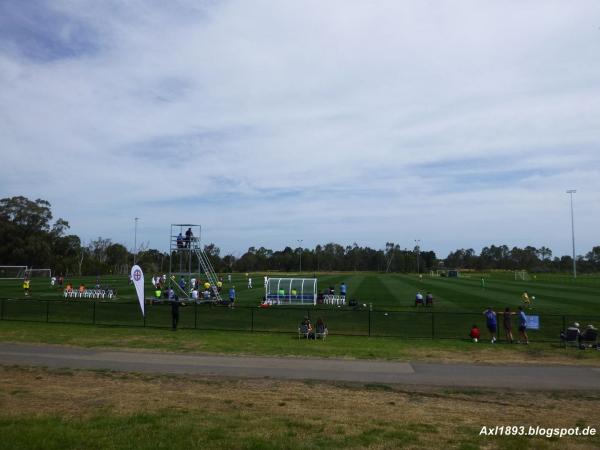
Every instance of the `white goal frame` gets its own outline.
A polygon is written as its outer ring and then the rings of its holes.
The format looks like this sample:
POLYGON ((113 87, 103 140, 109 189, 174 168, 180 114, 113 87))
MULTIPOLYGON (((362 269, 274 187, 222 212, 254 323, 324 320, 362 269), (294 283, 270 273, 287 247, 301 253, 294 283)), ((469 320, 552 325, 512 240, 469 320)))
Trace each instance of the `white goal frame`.
POLYGON ((39 276, 44 277, 43 273, 47 273, 48 274, 48 278, 52 278, 52 273, 51 269, 47 268, 36 269, 30 268, 25 271, 25 274, 27 278, 31 278, 33 273, 34 274, 42 274, 40 275, 33 275, 35 276, 39 276))
POLYGON ((28 266, 22 266, 18 265, 12 266, 7 265, 3 265, 1 266, 0 267, 0 279, 8 279, 6 280, 15 279, 23 279, 28 269, 28 266), (8 269, 16 269, 15 274, 15 276, 3 276, 5 270, 7 270, 8 269))
POLYGON ((514 280, 517 281, 526 281, 530 280, 530 276, 528 272, 524 270, 519 270, 521 271, 514 271, 514 280))

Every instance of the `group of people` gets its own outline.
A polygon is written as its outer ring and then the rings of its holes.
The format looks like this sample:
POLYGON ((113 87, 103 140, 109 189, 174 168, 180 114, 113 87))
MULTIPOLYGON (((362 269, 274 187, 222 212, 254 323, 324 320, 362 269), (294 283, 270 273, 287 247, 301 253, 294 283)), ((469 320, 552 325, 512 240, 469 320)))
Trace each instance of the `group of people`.
POLYGON ((314 329, 308 316, 305 316, 299 327, 299 334, 309 339, 325 338, 328 334, 328 330, 327 326, 324 322, 320 316, 316 322, 314 329))
POLYGON ((194 238, 193 233, 191 227, 185 232, 185 238, 181 232, 177 235, 176 242, 177 248, 190 248, 191 246, 191 242, 192 242, 194 238))
MULTIPOLYGON (((518 308, 518 312, 512 312, 508 306, 503 312, 495 312, 492 307, 488 307, 483 313, 486 320, 486 326, 491 337, 491 343, 495 343, 497 340, 498 324, 498 315, 502 315, 502 323, 507 341, 512 344, 514 341, 512 320, 513 316, 517 315, 519 324, 518 328, 519 336, 518 343, 529 344, 529 339, 527 333, 527 328, 528 322, 527 317, 523 309, 520 305, 518 308)), ((469 335, 473 342, 478 342, 481 337, 481 331, 475 323, 471 329, 469 335)))
POLYGON ((568 327, 565 331, 560 333, 561 341, 566 342, 569 340, 576 341, 580 348, 585 348, 585 344, 589 342, 592 343, 597 342, 598 336, 598 332, 597 328, 593 324, 589 324, 585 330, 581 331, 580 325, 578 322, 574 322, 571 326, 568 327))

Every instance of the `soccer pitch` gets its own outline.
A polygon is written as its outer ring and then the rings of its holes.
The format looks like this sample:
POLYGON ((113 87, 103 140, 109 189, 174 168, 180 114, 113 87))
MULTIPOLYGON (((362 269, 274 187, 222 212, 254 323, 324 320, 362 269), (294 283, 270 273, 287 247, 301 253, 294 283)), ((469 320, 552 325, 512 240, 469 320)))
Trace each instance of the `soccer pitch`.
MULTIPOLYGON (((305 277, 316 275, 318 282, 318 289, 324 291, 331 285, 338 291, 340 283, 345 282, 348 287, 347 300, 354 299, 361 305, 372 305, 373 310, 414 311, 414 299, 417 292, 426 293, 431 292, 435 298, 434 308, 419 308, 441 312, 479 313, 489 306, 501 311, 507 306, 514 310, 521 304, 521 294, 527 290, 530 297, 534 295, 533 311, 540 314, 559 314, 593 316, 600 315, 600 275, 584 275, 575 280, 564 274, 548 274, 533 276, 528 281, 514 280, 513 272, 468 273, 456 278, 449 278, 426 275, 420 277, 415 274, 387 274, 367 272, 352 272, 348 273, 333 273, 301 274, 305 277), (485 279, 484 288, 481 282, 481 278, 485 279)), ((237 306, 258 306, 264 294, 262 283, 264 275, 275 276, 296 276, 288 273, 250 273, 254 288, 248 289, 246 274, 233 274, 231 284, 236 287, 237 306)), ((137 302, 133 286, 128 283, 127 277, 103 276, 99 279, 103 286, 110 286, 118 290, 117 302, 137 302)), ((42 300, 64 300, 61 287, 51 287, 48 279, 36 278, 32 281, 30 298, 42 300)), ((25 298, 20 280, 0 280, 0 298, 25 298)), ((81 282, 92 288, 97 277, 75 277, 66 278, 76 288, 81 282)), ((146 279, 146 298, 152 297, 153 291, 147 274, 146 279)), ((224 283, 223 296, 226 297, 229 284, 223 275, 224 283)), ((85 302, 90 300, 78 299, 73 302, 85 302)), ((347 306, 341 308, 351 309, 347 306)))

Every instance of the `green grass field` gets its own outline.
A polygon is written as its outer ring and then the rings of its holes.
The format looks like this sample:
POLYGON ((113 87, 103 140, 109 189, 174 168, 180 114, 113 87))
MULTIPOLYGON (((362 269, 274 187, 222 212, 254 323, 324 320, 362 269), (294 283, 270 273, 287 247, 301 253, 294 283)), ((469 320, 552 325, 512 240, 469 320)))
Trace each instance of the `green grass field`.
MULTIPOLYGON (((285 381, 156 376, 102 371, 82 371, 0 366, 0 448, 115 448, 232 448, 236 449, 375 448, 459 448, 463 449, 564 448, 598 448, 598 437, 556 439, 478 436, 482 425, 537 425, 546 427, 595 425, 599 401, 597 393, 499 391, 471 389, 409 389, 399 386, 285 381)), ((166 305, 148 305, 145 323, 140 313, 134 291, 125 278, 101 279, 119 290, 119 299, 107 303, 81 299, 64 301, 58 288, 51 288, 45 279, 32 282, 32 300, 25 300, 19 281, 5 281, 0 284, 1 312, 0 341, 159 351, 300 357, 325 357, 508 364, 556 364, 600 366, 600 352, 562 348, 556 337, 565 320, 600 323, 599 276, 582 277, 575 281, 561 276, 540 276, 530 282, 514 281, 511 273, 486 274, 486 289, 480 287, 480 273, 456 279, 424 277, 422 281, 414 275, 349 273, 345 274, 319 274, 320 288, 347 282, 350 296, 365 304, 373 303, 373 309, 290 307, 257 308, 263 289, 247 289, 244 274, 235 274, 234 281, 239 295, 237 308, 199 306, 181 307, 180 331, 170 332, 170 308, 166 305), (524 289, 537 298, 533 311, 540 314, 542 329, 531 333, 531 345, 475 344, 464 338, 472 321, 485 324, 481 313, 486 306, 516 308, 524 289), (304 314, 324 316, 332 333, 325 342, 298 340, 293 331, 304 314), (415 310, 412 305, 416 290, 431 291, 436 298, 435 308, 415 310), (397 337, 431 337, 452 339, 401 339, 397 337)), ((255 284, 262 282, 262 274, 252 274, 255 284)), ((73 279, 91 285, 95 278, 73 279)))
MULTIPOLYGON (((414 297, 417 291, 425 292, 431 291, 436 298, 435 310, 449 312, 478 312, 491 305, 498 309, 508 306, 514 309, 521 304, 520 296, 525 291, 536 297, 533 308, 537 313, 556 314, 579 314, 589 316, 600 315, 600 274, 585 275, 573 280, 569 275, 553 274, 538 275, 528 281, 514 281, 513 272, 468 273, 458 278, 447 278, 424 275, 421 281, 415 274, 339 273, 317 274, 319 289, 325 289, 330 285, 338 288, 343 280, 348 286, 348 297, 357 299, 361 303, 372 303, 374 308, 396 311, 412 311, 414 297), (485 278, 485 288, 481 287, 481 277, 485 278)), ((255 287, 248 290, 245 274, 233 274, 232 284, 236 287, 239 306, 257 306, 264 293, 262 286, 263 273, 251 273, 255 287)), ((61 291, 58 287, 52 288, 47 279, 36 278, 32 282, 32 298, 44 300, 62 300, 61 291)), ((136 302, 134 287, 128 284, 126 277, 101 277, 101 284, 116 287, 119 293, 118 301, 136 302)), ((0 280, 0 298, 25 298, 19 280, 0 280)), ((67 280, 77 287, 81 281, 91 287, 95 282, 95 277, 74 277, 67 280)), ((150 276, 146 275, 147 297, 151 297, 150 276)), ((296 275, 287 273, 280 276, 288 277, 296 275)), ((313 277, 313 273, 301 275, 313 277)), ((225 290, 229 287, 225 282, 225 290)))
MULTIPOLYGON (((343 280, 349 286, 348 298, 355 298, 360 306, 355 308, 324 305, 299 307, 275 306, 265 310, 257 307, 263 294, 261 274, 251 274, 255 287, 248 290, 245 274, 234 274, 233 282, 239 295, 236 308, 189 305, 181 308, 179 328, 279 332, 293 332, 306 314, 313 320, 320 316, 328 324, 331 334, 417 338, 441 338, 464 339, 473 322, 484 328, 482 312, 488 305, 501 312, 508 305, 514 312, 521 303, 521 294, 526 290, 537 299, 528 314, 540 315, 540 330, 530 330, 531 340, 556 341, 561 330, 573 320, 584 324, 600 325, 600 276, 588 276, 573 280, 567 276, 553 275, 541 275, 529 281, 514 281, 512 272, 494 272, 485 274, 468 274, 459 278, 419 277, 412 275, 361 273, 318 274, 320 290, 330 286, 338 287, 343 280), (414 307, 414 296, 417 291, 432 292, 436 299, 434 308, 414 307), (485 288, 481 286, 481 277, 485 277, 485 288)), ((47 280, 34 279, 31 294, 27 302, 18 280, 4 281, 0 285, 1 319, 60 323, 157 327, 169 327, 171 323, 170 308, 166 305, 146 305, 147 313, 145 319, 140 313, 133 287, 128 284, 126 277, 113 278, 103 277, 100 282, 118 289, 118 298, 112 301, 64 300, 59 287, 51 287, 47 280)), ((81 282, 92 286, 96 277, 70 280, 76 287, 81 282)), ((148 294, 152 293, 148 282, 148 294)))

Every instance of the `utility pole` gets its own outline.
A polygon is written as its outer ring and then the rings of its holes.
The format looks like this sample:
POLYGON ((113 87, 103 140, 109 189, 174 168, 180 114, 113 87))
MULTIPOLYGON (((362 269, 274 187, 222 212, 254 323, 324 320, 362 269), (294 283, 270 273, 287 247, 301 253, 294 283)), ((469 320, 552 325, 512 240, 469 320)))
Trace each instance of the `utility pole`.
POLYGON ((300 239, 296 241, 298 242, 300 249, 299 267, 299 271, 301 274, 302 268, 302 254, 303 250, 302 245, 303 241, 304 240, 300 239))
POLYGON ((575 280, 577 276, 576 273, 576 266, 575 245, 574 224, 573 201, 573 194, 577 192, 576 190, 572 189, 566 191, 570 196, 571 219, 572 231, 572 247, 573 269, 573 277, 575 280))

